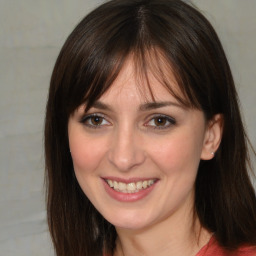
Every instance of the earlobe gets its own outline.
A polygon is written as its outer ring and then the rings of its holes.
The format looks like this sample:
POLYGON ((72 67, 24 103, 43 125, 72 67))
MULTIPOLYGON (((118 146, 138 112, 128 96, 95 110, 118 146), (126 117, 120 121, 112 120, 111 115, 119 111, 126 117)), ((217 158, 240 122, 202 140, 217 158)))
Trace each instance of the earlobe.
POLYGON ((207 129, 205 135, 204 142, 201 155, 201 159, 204 160, 209 160, 213 158, 221 142, 223 130, 224 123, 224 119, 222 114, 217 114, 213 116, 213 118, 208 122, 207 129))

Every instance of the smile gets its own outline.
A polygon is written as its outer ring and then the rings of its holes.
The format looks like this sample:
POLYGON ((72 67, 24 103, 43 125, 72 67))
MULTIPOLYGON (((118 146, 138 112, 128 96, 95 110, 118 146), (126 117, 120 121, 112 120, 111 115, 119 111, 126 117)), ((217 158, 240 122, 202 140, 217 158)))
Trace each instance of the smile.
POLYGON ((106 182, 109 186, 110 187, 116 191, 123 193, 136 193, 147 188, 151 186, 155 183, 156 180, 152 179, 151 180, 147 180, 135 182, 125 183, 107 179, 106 182))

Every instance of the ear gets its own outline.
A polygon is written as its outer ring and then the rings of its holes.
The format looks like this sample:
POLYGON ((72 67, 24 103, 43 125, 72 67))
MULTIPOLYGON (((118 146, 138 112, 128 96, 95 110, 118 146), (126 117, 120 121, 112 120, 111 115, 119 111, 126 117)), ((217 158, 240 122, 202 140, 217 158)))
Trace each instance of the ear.
POLYGON ((213 158, 215 153, 217 150, 221 142, 223 129, 224 122, 223 115, 219 114, 217 114, 213 116, 213 117, 209 122, 208 120, 207 129, 205 135, 203 147, 201 155, 201 159, 204 160, 209 160, 213 158))

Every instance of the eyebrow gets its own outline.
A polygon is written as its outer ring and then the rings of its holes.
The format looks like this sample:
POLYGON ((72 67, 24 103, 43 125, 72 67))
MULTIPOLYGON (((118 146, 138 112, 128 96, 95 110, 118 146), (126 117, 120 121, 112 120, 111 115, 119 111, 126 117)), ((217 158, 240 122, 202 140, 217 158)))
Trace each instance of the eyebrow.
POLYGON ((109 107, 111 106, 100 101, 95 101, 92 105, 91 107, 103 110, 113 111, 111 107, 109 107))
POLYGON ((173 106, 180 107, 182 106, 177 103, 168 101, 164 101, 166 102, 151 102, 143 104, 139 107, 140 112, 141 111, 144 111, 156 109, 168 106, 173 106))
MULTIPOLYGON (((181 107, 181 105, 177 103, 169 101, 165 101, 163 102, 150 102, 142 104, 139 107, 139 111, 146 111, 161 108, 168 106, 172 106, 181 107)), ((113 111, 112 107, 111 106, 100 101, 97 101, 92 104, 93 109, 94 108, 96 108, 102 110, 113 111)))

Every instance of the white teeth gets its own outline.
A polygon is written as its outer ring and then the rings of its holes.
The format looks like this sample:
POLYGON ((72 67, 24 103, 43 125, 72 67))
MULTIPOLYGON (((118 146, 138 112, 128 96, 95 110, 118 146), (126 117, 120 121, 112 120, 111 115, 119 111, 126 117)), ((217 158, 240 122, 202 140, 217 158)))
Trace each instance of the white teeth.
POLYGON ((149 180, 148 182, 148 186, 153 185, 154 181, 153 180, 149 180))
POLYGON ((126 190, 126 184, 121 182, 119 182, 119 184, 118 189, 121 190, 126 190))
POLYGON ((140 181, 141 182, 137 182, 136 185, 137 189, 140 189, 138 190, 142 189, 142 182, 140 181))
POLYGON ((147 181, 143 181, 142 185, 144 189, 148 186, 148 182, 147 181))
POLYGON ((134 183, 130 183, 126 185, 127 190, 130 191, 135 191, 136 189, 136 184, 134 183))
POLYGON ((116 191, 118 188, 118 183, 119 182, 115 181, 113 183, 114 186, 113 186, 116 191))
POLYGON ((114 187, 113 183, 110 179, 108 182, 108 183, 110 187, 114 187))
POLYGON ((145 189, 148 187, 149 187, 154 184, 155 180, 140 181, 135 183, 133 182, 127 184, 122 182, 119 182, 111 180, 106 180, 108 185, 115 190, 124 193, 134 193, 138 192, 143 189, 145 189))

